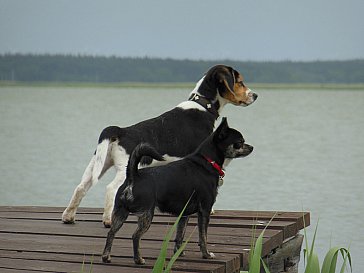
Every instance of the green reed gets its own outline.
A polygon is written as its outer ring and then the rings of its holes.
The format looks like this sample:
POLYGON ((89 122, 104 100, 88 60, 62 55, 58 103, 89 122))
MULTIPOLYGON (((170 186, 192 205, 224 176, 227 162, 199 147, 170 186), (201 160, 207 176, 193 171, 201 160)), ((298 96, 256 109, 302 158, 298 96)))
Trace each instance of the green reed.
POLYGON ((153 268, 152 273, 166 273, 170 272, 174 263, 181 254, 185 248, 192 235, 193 231, 189 237, 182 245, 178 250, 171 258, 166 267, 166 263, 167 253, 168 244, 170 241, 173 233, 176 229, 179 222, 186 208, 189 203, 192 196, 192 194, 190 198, 179 215, 177 219, 173 225, 169 230, 164 238, 161 250, 159 255, 155 263, 153 268))
MULTIPOLYGON (((304 273, 336 273, 337 263, 338 257, 340 253, 343 260, 339 273, 344 273, 347 268, 347 264, 349 263, 351 273, 352 271, 352 261, 350 253, 348 248, 340 247, 334 247, 330 248, 326 254, 321 269, 319 259, 314 247, 315 245, 317 231, 318 227, 318 223, 317 223, 311 244, 308 243, 308 239, 306 232, 305 221, 304 223, 304 233, 305 241, 304 256, 305 268, 304 273)), ((250 254, 249 263, 249 271, 241 271, 241 273, 260 273, 260 269, 262 264, 266 273, 270 273, 269 269, 261 257, 263 241, 263 235, 265 230, 269 224, 268 224, 258 238, 255 243, 253 243, 250 254)), ((255 234, 255 228, 252 233, 255 234)), ((304 222, 304 216, 303 219, 304 222)), ((254 236, 253 239, 254 242, 254 236)))

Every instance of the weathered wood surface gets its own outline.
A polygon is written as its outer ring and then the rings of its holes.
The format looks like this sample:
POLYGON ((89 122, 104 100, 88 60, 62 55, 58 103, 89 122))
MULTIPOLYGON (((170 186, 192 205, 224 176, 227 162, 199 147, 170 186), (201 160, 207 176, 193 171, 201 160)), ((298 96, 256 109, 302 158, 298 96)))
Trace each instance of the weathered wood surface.
MULTIPOLYGON (((75 225, 65 225, 60 221, 63 208, 53 207, 10 207, 2 206, 0 210, 0 272, 81 272, 83 266, 86 273, 92 266, 92 272, 129 272, 150 272, 159 253, 164 236, 176 218, 168 215, 156 214, 150 229, 143 237, 141 245, 142 254, 146 261, 146 266, 135 266, 132 257, 132 247, 131 236, 135 229, 136 217, 131 215, 117 235, 112 251, 112 264, 105 264, 101 263, 101 255, 108 230, 104 228, 101 222, 102 209, 88 208, 79 208, 75 225)), ((191 217, 187 231, 186 236, 194 232, 186 249, 186 256, 178 259, 173 268, 173 272, 212 272, 216 273, 239 272, 240 267, 246 267, 254 226, 257 230, 257 237, 275 213, 267 211, 228 211, 218 210, 211 218, 208 233, 208 245, 210 250, 216 254, 216 260, 205 260, 201 258, 198 243, 198 233, 196 229, 197 217, 191 217)), ((287 238, 294 236, 305 226, 310 224, 310 213, 294 212, 278 212, 264 233, 263 256, 267 255, 282 245, 287 238)), ((168 254, 172 255, 173 245, 171 241, 168 254)))

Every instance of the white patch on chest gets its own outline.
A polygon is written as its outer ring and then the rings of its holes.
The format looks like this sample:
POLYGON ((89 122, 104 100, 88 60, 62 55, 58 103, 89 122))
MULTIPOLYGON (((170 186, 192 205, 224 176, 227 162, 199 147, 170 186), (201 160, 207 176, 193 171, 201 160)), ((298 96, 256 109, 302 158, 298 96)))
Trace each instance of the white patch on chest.
POLYGON ((225 170, 228 165, 229 165, 232 160, 233 159, 227 158, 226 158, 223 163, 223 169, 225 170))

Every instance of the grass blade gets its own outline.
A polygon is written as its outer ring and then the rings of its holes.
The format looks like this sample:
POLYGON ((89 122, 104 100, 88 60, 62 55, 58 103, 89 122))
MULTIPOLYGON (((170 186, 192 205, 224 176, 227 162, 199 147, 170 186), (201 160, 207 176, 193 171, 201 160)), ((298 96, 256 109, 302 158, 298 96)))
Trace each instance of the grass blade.
POLYGON ((348 249, 342 248, 340 251, 342 256, 344 260, 341 268, 340 273, 344 273, 344 271, 346 267, 347 260, 349 260, 349 263, 351 271, 352 273, 352 268, 351 257, 350 253, 348 249), (345 256, 344 254, 345 251, 345 256))
POLYGON ((306 246, 305 252, 306 254, 306 262, 305 273, 320 273, 320 269, 318 257, 316 253, 314 251, 314 246, 317 233, 318 225, 318 223, 317 222, 315 230, 314 235, 310 249, 311 250, 308 250, 309 246, 308 245, 306 232, 305 228, 306 246))
POLYGON ((338 253, 340 249, 340 247, 334 247, 329 250, 324 259, 324 261, 322 265, 322 269, 321 273, 335 273, 336 268, 337 260, 338 253))
POLYGON ((339 247, 332 247, 328 252, 325 257, 323 264, 321 273, 335 273, 336 271, 337 259, 339 252, 340 252, 344 261, 343 260, 343 265, 340 272, 344 272, 346 264, 346 260, 349 260, 350 267, 351 269, 351 260, 350 253, 347 248, 339 247))
MULTIPOLYGON (((252 263, 252 260, 254 252, 254 250, 256 242, 256 234, 257 228, 256 230, 256 225, 254 225, 252 230, 252 234, 250 247, 249 256, 249 265, 253 264, 252 263)), ((253 219, 256 221, 257 221, 257 219, 253 219)))
POLYGON ((198 226, 196 226, 189 236, 188 238, 177 251, 173 256, 169 262, 165 271, 163 272, 167 273, 171 270, 174 263, 181 254, 185 248, 187 244, 190 240, 197 227, 198 226))
POLYGON ((93 267, 94 255, 92 255, 90 263, 90 266, 89 273, 92 273, 93 269, 93 267))
POLYGON ((310 255, 307 266, 305 272, 306 273, 320 273, 320 269, 319 260, 317 254, 315 252, 311 252, 310 255))
POLYGON ((249 266, 249 273, 260 273, 260 264, 262 248, 262 243, 263 239, 264 229, 261 234, 259 236, 255 244, 254 250, 252 256, 251 263, 249 266))
MULTIPOLYGON (((263 230, 256 241, 254 245, 254 242, 253 245, 254 247, 251 248, 249 266, 249 273, 260 273, 261 262, 261 258, 263 241, 264 232, 270 224, 276 215, 278 213, 275 213, 263 230)), ((265 272, 269 272, 268 268, 263 262, 263 264, 264 268, 268 270, 268 271, 265 272)), ((256 227, 254 229, 254 236, 255 238, 256 227)))
POLYGON ((80 273, 84 273, 85 259, 85 255, 84 253, 84 258, 83 259, 80 273))
POLYGON ((262 258, 261 257, 261 262, 265 271, 265 273, 270 273, 268 266, 267 266, 262 258))
POLYGON ((158 273, 163 272, 164 266, 165 266, 166 256, 167 252, 168 244, 171 238, 173 233, 176 229, 179 222, 193 195, 193 192, 191 196, 184 207, 181 212, 177 219, 173 225, 169 230, 167 234, 164 238, 160 253, 155 263, 153 268, 152 273, 158 273))

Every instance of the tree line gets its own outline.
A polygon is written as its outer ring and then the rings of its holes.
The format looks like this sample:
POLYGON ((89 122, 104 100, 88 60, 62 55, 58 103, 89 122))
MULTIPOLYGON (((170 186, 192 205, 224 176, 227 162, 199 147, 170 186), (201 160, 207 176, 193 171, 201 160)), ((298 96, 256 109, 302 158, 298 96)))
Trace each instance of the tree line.
POLYGON ((58 55, 8 54, 0 55, 0 81, 48 82, 96 82, 107 83, 130 82, 196 82, 212 65, 223 63, 234 67, 243 74, 247 82, 256 83, 364 83, 364 60, 295 62, 291 61, 269 62, 241 61, 224 60, 214 61, 165 59, 143 57, 145 58, 88 56, 78 55, 58 55))

